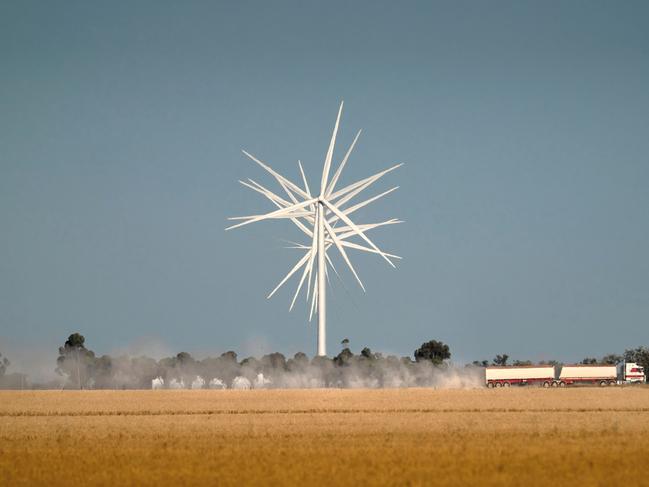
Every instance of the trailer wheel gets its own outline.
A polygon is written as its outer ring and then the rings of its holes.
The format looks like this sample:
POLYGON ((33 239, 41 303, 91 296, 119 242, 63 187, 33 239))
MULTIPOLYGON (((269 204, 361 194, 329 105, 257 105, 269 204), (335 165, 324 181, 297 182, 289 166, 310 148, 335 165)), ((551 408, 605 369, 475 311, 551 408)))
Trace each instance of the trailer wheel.
POLYGON ((553 381, 551 385, 554 388, 558 387, 559 384, 557 383, 559 382, 553 381))
POLYGON ((607 382, 603 380, 603 381, 600 382, 600 386, 603 387, 607 386, 607 382))
POLYGON ((618 384, 614 381, 609 381, 609 386, 615 386, 618 384))
POLYGON ((512 385, 508 382, 504 382, 503 385, 503 387, 509 387, 512 385))
POLYGON ((566 383, 564 381, 560 381, 559 383, 559 387, 564 388, 566 387, 566 383))
POLYGON ((550 383, 548 381, 544 381, 546 382, 543 382, 542 387, 547 388, 551 387, 550 386, 550 383))
POLYGON ((492 382, 488 382, 486 387, 489 388, 493 388, 494 386, 492 382))
POLYGON ((495 387, 499 388, 502 387, 502 383, 498 382, 496 382, 495 385, 495 387))

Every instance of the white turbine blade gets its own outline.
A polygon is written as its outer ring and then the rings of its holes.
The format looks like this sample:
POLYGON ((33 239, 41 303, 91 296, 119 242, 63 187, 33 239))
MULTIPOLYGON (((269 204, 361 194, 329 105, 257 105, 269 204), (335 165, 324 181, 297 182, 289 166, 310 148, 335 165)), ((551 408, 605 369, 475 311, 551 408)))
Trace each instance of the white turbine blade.
POLYGON ((281 286, 301 267, 305 264, 310 257, 311 253, 310 249, 298 262, 280 282, 272 291, 267 297, 269 300, 281 286))
POLYGON ((278 181, 280 185, 282 187, 293 203, 297 203, 298 201, 296 197, 295 196, 286 185, 282 181, 278 181))
POLYGON ((311 193, 309 187, 303 168, 301 164, 301 161, 298 160, 298 164, 302 178, 303 182, 305 186, 305 190, 309 198, 311 197, 311 193))
MULTIPOLYGON (((243 185, 264 196, 274 204, 278 208, 285 208, 293 204, 282 198, 252 179, 248 179, 252 185, 244 181, 238 181, 243 185)), ((304 232, 311 237, 311 232, 301 223, 296 219, 292 219, 295 224, 304 232)), ((308 216, 302 218, 304 218, 311 223, 308 216)))
POLYGON ((257 215, 249 217, 232 217, 228 219, 235 220, 244 218, 248 218, 247 221, 234 225, 225 229, 228 230, 258 221, 270 218, 275 218, 279 217, 284 216, 291 218, 290 214, 294 212, 295 210, 299 210, 313 203, 318 200, 313 198, 297 204, 284 208, 262 215, 257 215))
MULTIPOLYGON (((394 224, 403 223, 403 221, 394 218, 389 220, 381 222, 366 224, 357 224, 357 228, 358 226, 362 231, 368 230, 382 226, 394 224)), ((346 232, 350 230, 350 226, 344 226, 340 227, 334 227, 334 229, 339 236, 341 233, 346 232)))
MULTIPOLYGON (((305 298, 306 298, 306 302, 308 303, 311 292, 312 284, 311 277, 312 279, 312 273, 314 266, 315 265, 311 265, 308 272, 306 277, 307 283, 307 290, 305 298)), ((315 290, 316 285, 314 280, 313 285, 313 289, 315 290)), ((314 262, 312 263, 315 263, 315 259, 314 262)))
POLYGON ((286 181, 289 181, 285 178, 284 177, 285 181, 277 179, 278 182, 289 198, 293 203, 298 203, 298 200, 293 193, 289 188, 285 182, 286 181))
POLYGON ((286 207, 292 204, 285 200, 274 193, 253 180, 249 179, 250 183, 240 180, 239 179, 239 183, 243 185, 264 196, 280 207, 286 207))
POLYGON ((380 176, 371 177, 370 180, 359 186, 345 195, 340 198, 339 200, 335 201, 336 206, 341 207, 355 196, 363 191, 380 179, 380 176))
POLYGON ((333 264, 331 260, 326 252, 326 248, 325 250, 325 257, 327 262, 334 272, 339 279, 341 277, 333 264))
POLYGON ((343 159, 341 163, 328 186, 327 190, 324 197, 329 197, 333 190, 352 151, 358 139, 361 134, 362 130, 359 130, 348 150, 343 159))
MULTIPOLYGON (((286 218, 303 217, 307 217, 313 214, 309 211, 297 211, 293 210, 295 211, 290 211, 284 214, 264 215, 255 215, 235 217, 229 217, 226 219, 235 221, 240 220, 252 220, 258 217, 263 217, 263 219, 279 219, 286 218)), ((251 221, 245 223, 253 223, 251 221)))
POLYGON ((340 198, 339 200, 335 201, 336 206, 340 208, 347 202, 355 196, 373 184, 381 178, 384 174, 380 174, 371 177, 365 182, 349 192, 345 195, 340 198))
MULTIPOLYGON (((251 179, 248 180, 252 183, 252 185, 242 181, 238 181, 243 185, 263 195, 279 208, 290 206, 291 204, 256 182, 251 179)), ((301 222, 297 218, 290 218, 297 227, 309 236, 312 236, 312 232, 301 222)), ((301 216, 304 218, 311 224, 313 221, 312 217, 308 216, 301 216)))
POLYGON ((311 198, 303 190, 289 180, 282 176, 271 168, 271 167, 265 164, 255 157, 243 149, 242 151, 244 154, 258 164, 273 176, 282 186, 285 185, 298 194, 304 198, 311 198))
POLYGON ((378 178, 374 178, 369 181, 349 192, 336 201, 334 202, 339 208, 346 203, 354 197, 369 187, 373 183, 378 180, 378 178))
POLYGON ((310 288, 310 278, 314 264, 317 253, 318 230, 318 226, 314 225, 313 237, 310 252, 311 256, 307 265, 304 270, 298 287, 290 306, 289 311, 293 308, 295 302, 298 296, 304 281, 307 276, 309 277, 307 285, 307 301, 310 288))
MULTIPOLYGON (((400 187, 396 186, 386 191, 357 204, 343 210, 344 214, 348 215, 369 204, 394 191, 400 187)), ((330 224, 338 220, 337 216, 330 219, 330 224)))
POLYGON ((304 271, 300 280, 295 294, 290 305, 289 310, 290 312, 293 308, 297 298, 307 275, 307 273, 311 274, 310 273, 313 266, 314 259, 313 252, 311 252, 311 257, 308 263, 305 267, 304 271))
POLYGON ((283 248, 292 249, 304 249, 302 250, 310 249, 311 247, 306 245, 297 243, 295 242, 288 241, 287 242, 292 244, 293 245, 289 246, 283 248))
POLYGON ((338 128, 344 102, 341 102, 339 110, 335 124, 330 142, 326 156, 322 175, 321 184, 321 190, 320 195, 324 197, 326 189, 328 177, 330 169, 338 128))
POLYGON ((374 182, 386 174, 402 166, 403 162, 382 171, 376 174, 358 181, 347 186, 337 191, 328 197, 328 200, 332 201, 344 195, 360 186, 365 184, 370 181, 374 182))
POLYGON ((358 282, 364 292, 365 290, 364 285, 357 274, 346 253, 342 244, 336 236, 335 233, 325 218, 324 224, 331 238, 341 254, 343 258, 358 282))
MULTIPOLYGON (((382 256, 392 267, 396 267, 388 257, 357 227, 349 217, 335 206, 323 199, 324 204, 327 206, 348 225, 364 240, 382 256)), ((336 241, 334 239, 334 244, 336 241)))
MULTIPOLYGON (((311 194, 309 186, 300 160, 298 160, 298 164, 303 182, 305 187, 305 190, 308 196, 311 197, 311 194)), ((315 212, 315 206, 311 204, 310 209, 315 212)), ((315 221, 313 224, 315 225, 315 221)))
MULTIPOLYGON (((372 253, 379 253, 374 249, 357 244, 352 242, 341 240, 340 243, 344 246, 350 248, 367 252, 372 253)), ((402 257, 393 254, 383 253, 388 257, 401 260, 402 257)))
MULTIPOLYGON (((318 291, 317 287, 318 286, 314 287, 314 291, 310 308, 309 318, 309 322, 311 322, 314 311, 316 309, 317 303, 318 291)), ((317 272, 316 270, 315 277, 317 281, 317 272)))
MULTIPOLYGON (((402 221, 397 219, 392 219, 387 221, 378 223, 357 225, 361 230, 366 231, 383 226, 395 224, 402 223, 402 221)), ((356 234, 349 226, 344 226, 342 227, 335 227, 334 229, 336 232, 338 237, 342 239, 348 238, 348 237, 356 234)))
POLYGON ((290 181, 289 180, 285 178, 280 179, 276 178, 278 182, 282 188, 288 196, 291 201, 295 204, 299 202, 298 200, 293 193, 289 188, 286 183, 290 181))
POLYGON ((328 263, 331 267, 338 278, 338 279, 342 280, 342 279, 336 268, 327 253, 327 252, 332 245, 333 245, 333 241, 329 239, 325 239, 325 257, 328 263))

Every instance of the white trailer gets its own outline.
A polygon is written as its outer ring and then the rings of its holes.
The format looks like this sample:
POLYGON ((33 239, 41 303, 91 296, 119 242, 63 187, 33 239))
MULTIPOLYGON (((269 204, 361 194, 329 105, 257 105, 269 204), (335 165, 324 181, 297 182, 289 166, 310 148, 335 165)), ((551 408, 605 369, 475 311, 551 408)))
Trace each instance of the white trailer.
POLYGON ((555 368, 550 365, 546 366, 494 366, 486 367, 485 372, 486 387, 509 387, 512 385, 519 385, 536 384, 548 387, 555 381, 555 368))
POLYGON ((617 369, 616 365, 563 365, 557 380, 559 386, 563 387, 567 385, 580 384, 598 384, 601 386, 613 386, 617 384, 617 369))
POLYGON ((638 364, 633 362, 622 362, 617 365, 617 371, 618 379, 619 383, 625 384, 632 383, 644 383, 646 379, 644 368, 638 364))

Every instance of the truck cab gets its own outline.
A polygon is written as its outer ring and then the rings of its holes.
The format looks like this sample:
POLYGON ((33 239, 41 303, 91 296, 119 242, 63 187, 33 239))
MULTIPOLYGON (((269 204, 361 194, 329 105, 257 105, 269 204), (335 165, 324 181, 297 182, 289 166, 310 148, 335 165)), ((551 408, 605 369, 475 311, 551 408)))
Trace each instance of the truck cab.
POLYGON ((646 376, 643 367, 636 363, 632 362, 621 362, 618 366, 618 380, 623 383, 644 383, 646 380, 646 376))

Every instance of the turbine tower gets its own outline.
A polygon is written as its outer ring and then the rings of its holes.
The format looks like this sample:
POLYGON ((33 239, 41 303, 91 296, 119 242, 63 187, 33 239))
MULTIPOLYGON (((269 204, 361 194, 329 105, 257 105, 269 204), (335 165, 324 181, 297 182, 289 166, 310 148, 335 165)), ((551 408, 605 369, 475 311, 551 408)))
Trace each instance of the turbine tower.
POLYGON ((297 298, 306 280, 306 294, 307 304, 311 300, 309 316, 309 322, 315 312, 318 316, 318 326, 317 355, 326 357, 326 285, 329 278, 328 267, 338 274, 327 252, 334 245, 364 292, 365 288, 349 258, 346 249, 351 249, 378 254, 394 268, 393 259, 400 259, 399 256, 383 252, 365 235, 368 231, 382 226, 402 223, 397 218, 381 222, 357 225, 350 218, 351 214, 397 189, 397 186, 363 201, 350 205, 350 201, 386 174, 398 168, 403 164, 396 165, 337 190, 336 185, 361 133, 360 129, 333 176, 329 179, 334 149, 343 107, 342 101, 325 158, 318 195, 312 194, 300 161, 298 165, 304 187, 298 186, 246 151, 241 151, 274 177, 289 198, 281 197, 253 180, 238 181, 243 185, 264 196, 278 208, 265 214, 228 218, 240 222, 231 226, 227 230, 268 219, 289 219, 310 239, 308 244, 297 243, 290 247, 305 252, 288 273, 270 293, 267 298, 272 297, 293 275, 302 270, 297 289, 290 304, 289 311, 294 307, 297 298), (317 267, 313 269, 317 258, 317 267))

